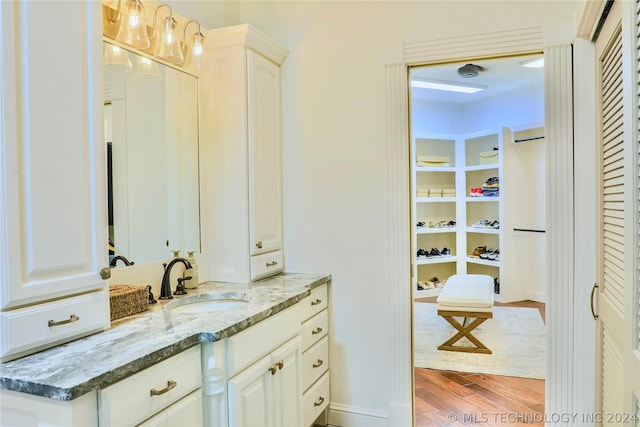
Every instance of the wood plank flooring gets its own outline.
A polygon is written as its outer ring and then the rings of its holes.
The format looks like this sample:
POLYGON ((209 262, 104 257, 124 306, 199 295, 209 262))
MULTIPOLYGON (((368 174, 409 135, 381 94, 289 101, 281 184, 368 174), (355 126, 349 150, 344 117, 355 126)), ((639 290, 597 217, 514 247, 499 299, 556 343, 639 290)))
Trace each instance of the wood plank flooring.
MULTIPOLYGON (((475 373, 467 373, 415 368, 415 399, 415 427, 455 426, 469 425, 490 427, 519 426, 544 426, 544 395, 545 381, 541 380, 475 373)), ((544 321, 545 317, 544 304, 530 301, 505 304, 496 303, 496 305, 538 308, 544 321)), ((435 302, 425 298, 419 301, 435 302)))

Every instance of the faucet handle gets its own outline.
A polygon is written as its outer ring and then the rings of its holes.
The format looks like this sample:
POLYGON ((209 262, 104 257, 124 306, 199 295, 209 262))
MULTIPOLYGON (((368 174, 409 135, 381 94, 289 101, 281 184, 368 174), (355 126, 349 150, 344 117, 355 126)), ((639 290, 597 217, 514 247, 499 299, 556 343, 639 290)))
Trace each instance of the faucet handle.
POLYGON ((185 276, 187 277, 182 277, 178 278, 178 283, 174 295, 185 295, 188 293, 187 292, 184 285, 184 281, 189 280, 193 277, 189 276, 185 276))

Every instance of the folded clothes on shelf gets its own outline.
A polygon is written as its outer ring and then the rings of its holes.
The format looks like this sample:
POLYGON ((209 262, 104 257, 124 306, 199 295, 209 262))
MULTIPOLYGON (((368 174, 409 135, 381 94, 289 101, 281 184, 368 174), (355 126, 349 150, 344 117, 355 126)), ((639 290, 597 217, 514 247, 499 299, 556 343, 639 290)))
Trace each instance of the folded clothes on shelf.
POLYGON ((450 158, 447 156, 437 156, 417 155, 417 160, 416 162, 417 166, 430 167, 445 167, 450 165, 450 158))

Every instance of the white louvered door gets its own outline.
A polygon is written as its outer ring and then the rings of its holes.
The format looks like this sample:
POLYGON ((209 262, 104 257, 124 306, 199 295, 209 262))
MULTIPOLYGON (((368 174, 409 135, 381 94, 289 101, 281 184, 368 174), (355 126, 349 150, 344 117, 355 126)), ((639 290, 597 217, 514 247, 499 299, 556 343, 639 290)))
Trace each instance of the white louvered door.
POLYGON ((629 76, 625 71, 629 66, 628 29, 623 26, 621 18, 623 2, 615 2, 596 42, 597 73, 598 79, 599 153, 599 237, 598 290, 597 383, 599 416, 595 420, 599 425, 614 426, 638 426, 637 400, 640 377, 637 348, 639 327, 637 318, 639 305, 637 289, 637 241, 633 231, 638 224, 638 183, 634 176, 638 159, 633 128, 629 125, 635 121, 626 97, 631 95, 629 76))

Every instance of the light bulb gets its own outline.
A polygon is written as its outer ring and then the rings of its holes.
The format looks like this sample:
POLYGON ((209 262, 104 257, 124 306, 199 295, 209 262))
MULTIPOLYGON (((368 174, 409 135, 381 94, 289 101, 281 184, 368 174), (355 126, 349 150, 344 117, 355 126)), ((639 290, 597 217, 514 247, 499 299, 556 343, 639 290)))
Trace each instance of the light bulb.
POLYGON ((176 34, 177 22, 170 16, 164 20, 162 32, 159 33, 160 43, 156 56, 172 63, 181 63, 184 59, 176 34))
POLYGON ((144 19, 144 5, 138 0, 127 0, 125 7, 124 16, 117 34, 116 39, 133 47, 141 49, 147 49, 151 45, 144 19))

